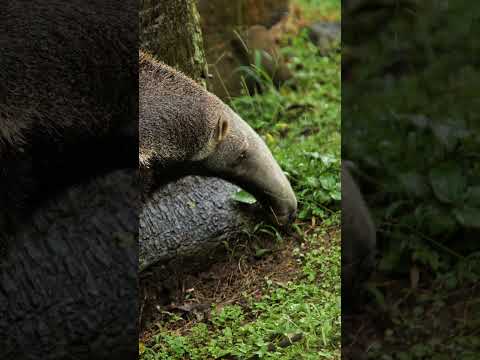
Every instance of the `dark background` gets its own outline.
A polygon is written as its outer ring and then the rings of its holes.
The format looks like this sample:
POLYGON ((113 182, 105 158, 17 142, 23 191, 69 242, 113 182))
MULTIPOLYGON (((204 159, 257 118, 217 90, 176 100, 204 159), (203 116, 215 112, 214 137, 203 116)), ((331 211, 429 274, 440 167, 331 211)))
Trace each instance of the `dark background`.
POLYGON ((476 3, 464 1, 343 1, 342 21, 342 157, 352 160, 359 166, 356 175, 377 225, 378 253, 377 269, 366 288, 367 295, 352 314, 342 316, 343 352, 346 359, 378 358, 387 359, 472 359, 478 357, 479 341, 478 325, 479 305, 480 246, 478 240, 480 232, 479 100, 478 93, 480 42, 477 35, 480 28, 480 9, 476 3))

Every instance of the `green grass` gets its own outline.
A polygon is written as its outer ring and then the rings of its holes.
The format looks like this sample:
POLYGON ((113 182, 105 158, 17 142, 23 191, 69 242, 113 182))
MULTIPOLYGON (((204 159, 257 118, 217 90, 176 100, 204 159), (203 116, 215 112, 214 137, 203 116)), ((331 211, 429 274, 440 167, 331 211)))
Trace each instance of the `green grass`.
POLYGON ((285 53, 290 56, 292 67, 295 73, 295 79, 298 89, 294 91, 287 87, 277 90, 267 78, 263 87, 267 90, 260 96, 246 96, 234 99, 232 103, 233 108, 256 130, 262 134, 277 160, 290 177, 302 207, 299 218, 308 220, 312 215, 323 216, 331 212, 324 206, 340 199, 339 167, 340 159, 340 55, 334 54, 329 57, 318 57, 316 48, 302 36, 293 40, 293 46, 284 49, 285 53))
MULTIPOLYGON (((244 296, 242 304, 225 305, 219 309, 214 305, 209 320, 196 323, 187 333, 180 335, 161 327, 145 348, 142 345, 142 359, 196 359, 200 360, 221 358, 240 359, 258 358, 267 359, 340 359, 340 320, 339 275, 340 252, 338 243, 322 248, 318 245, 322 234, 319 230, 304 242, 312 247, 306 252, 300 247, 294 250, 296 258, 302 263, 301 275, 298 280, 279 284, 266 277, 261 298, 244 296), (278 344, 289 338, 299 337, 297 341, 292 340, 292 345, 283 348, 278 344)), ((178 321, 172 316, 172 321, 178 321)))
MULTIPOLYGON (((283 281, 277 280, 283 269, 259 280, 258 293, 241 293, 241 301, 225 304, 213 304, 210 315, 204 319, 189 321, 186 327, 184 319, 175 314, 170 314, 170 320, 157 325, 158 329, 140 346, 141 359, 260 359, 340 359, 340 218, 339 214, 340 184, 339 174, 340 160, 340 55, 334 52, 327 57, 320 57, 315 47, 302 35, 295 39, 291 45, 282 50, 290 57, 290 65, 295 75, 296 90, 288 86, 276 89, 267 77, 263 76, 263 94, 236 98, 230 104, 265 140, 279 163, 289 176, 299 201, 299 218, 295 225, 296 239, 287 235, 277 244, 279 248, 291 246, 291 252, 284 261, 293 272, 283 281), (292 339, 292 343, 282 348, 287 343, 292 339)), ((302 1, 297 1, 307 13, 339 12, 340 1, 302 1)), ((262 77, 262 70, 257 68, 257 75, 262 77)))

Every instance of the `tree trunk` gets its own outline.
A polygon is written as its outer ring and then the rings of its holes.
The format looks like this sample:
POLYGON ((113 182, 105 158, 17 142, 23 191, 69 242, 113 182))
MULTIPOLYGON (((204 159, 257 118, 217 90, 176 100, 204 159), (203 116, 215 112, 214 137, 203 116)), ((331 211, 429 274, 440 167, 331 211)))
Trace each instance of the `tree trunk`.
POLYGON ((140 44, 142 48, 170 66, 180 70, 193 79, 201 84, 205 85, 207 70, 203 45, 203 41, 199 15, 194 0, 140 0, 140 27, 139 31, 140 37, 140 44))
MULTIPOLYGON (((235 1, 225 0, 140 0, 140 39, 141 47, 169 65, 180 70, 198 82, 205 86, 208 81, 208 89, 224 100, 240 95, 243 87, 242 74, 236 70, 241 66, 250 66, 250 61, 244 61, 242 53, 238 53, 232 46, 231 42, 238 39, 239 34, 243 39, 245 30, 254 25, 261 25, 269 28, 275 24, 288 13, 290 0, 239 0, 235 1), (205 52, 208 61, 209 67, 205 59, 205 52), (199 16, 196 4, 198 4, 199 16)), ((260 46, 259 50, 265 50, 273 44, 269 42, 260 46)), ((280 76, 282 82, 291 78, 289 73, 287 76, 280 76)))

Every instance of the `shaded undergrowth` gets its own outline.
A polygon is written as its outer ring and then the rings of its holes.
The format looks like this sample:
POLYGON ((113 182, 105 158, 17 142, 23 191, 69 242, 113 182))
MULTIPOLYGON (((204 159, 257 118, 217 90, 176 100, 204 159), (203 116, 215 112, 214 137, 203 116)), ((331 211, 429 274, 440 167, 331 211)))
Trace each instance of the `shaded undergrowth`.
POLYGON ((378 226, 380 256, 378 270, 370 285, 373 304, 367 306, 347 323, 345 350, 356 360, 360 354, 376 359, 471 359, 479 357, 478 306, 480 299, 477 283, 480 279, 480 248, 478 240, 480 219, 480 170, 477 151, 480 147, 477 86, 480 76, 478 58, 480 47, 475 35, 479 29, 478 3, 463 1, 451 2, 429 1, 385 1, 375 7, 364 7, 344 21, 343 70, 344 74, 342 128, 344 154, 360 166, 359 177, 378 226), (353 329, 364 329, 355 335, 353 329))

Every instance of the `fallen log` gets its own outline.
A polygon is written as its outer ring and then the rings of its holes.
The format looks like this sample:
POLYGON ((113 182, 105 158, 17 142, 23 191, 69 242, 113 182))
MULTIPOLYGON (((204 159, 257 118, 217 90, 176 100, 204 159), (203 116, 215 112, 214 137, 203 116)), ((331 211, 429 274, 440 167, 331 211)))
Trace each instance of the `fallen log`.
POLYGON ((152 265, 158 264, 178 266, 180 262, 192 266, 206 264, 214 251, 226 241, 237 238, 243 232, 252 227, 261 210, 255 206, 251 206, 239 203, 232 198, 240 188, 217 178, 186 177, 174 183, 170 183, 158 191, 154 195, 143 207, 140 218, 139 270, 143 271, 152 265))

